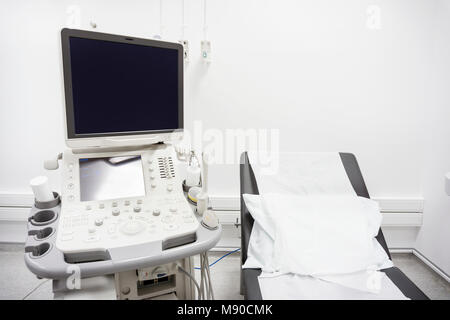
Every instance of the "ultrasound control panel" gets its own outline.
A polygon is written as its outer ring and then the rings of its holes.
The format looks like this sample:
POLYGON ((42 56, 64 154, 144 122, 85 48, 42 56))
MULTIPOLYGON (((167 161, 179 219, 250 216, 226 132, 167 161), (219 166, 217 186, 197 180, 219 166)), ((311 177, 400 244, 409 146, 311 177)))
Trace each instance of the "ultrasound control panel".
POLYGON ((111 248, 128 247, 151 242, 161 243, 162 250, 194 242, 199 223, 183 194, 182 184, 177 173, 177 158, 172 146, 157 145, 137 151, 115 152, 87 154, 76 154, 71 151, 65 152, 63 158, 63 177, 62 202, 56 243, 56 247, 65 254, 68 259, 82 260, 83 253, 96 252, 103 252, 111 248))

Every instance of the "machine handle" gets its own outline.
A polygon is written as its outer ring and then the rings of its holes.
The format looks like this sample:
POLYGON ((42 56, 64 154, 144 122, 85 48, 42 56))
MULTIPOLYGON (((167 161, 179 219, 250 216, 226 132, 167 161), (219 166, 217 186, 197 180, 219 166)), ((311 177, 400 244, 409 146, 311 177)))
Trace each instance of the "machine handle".
POLYGON ((198 254, 207 251, 215 246, 220 239, 222 229, 221 225, 215 230, 209 230, 201 225, 197 231, 197 239, 195 242, 166 250, 161 250, 161 242, 150 243, 128 247, 109 249, 110 260, 106 260, 73 264, 67 263, 64 258, 64 254, 60 251, 52 244, 51 248, 44 256, 36 258, 32 257, 31 253, 25 254, 25 261, 29 269, 38 276, 42 278, 59 279, 65 279, 78 271, 82 279, 86 278, 136 269, 164 264, 198 254))

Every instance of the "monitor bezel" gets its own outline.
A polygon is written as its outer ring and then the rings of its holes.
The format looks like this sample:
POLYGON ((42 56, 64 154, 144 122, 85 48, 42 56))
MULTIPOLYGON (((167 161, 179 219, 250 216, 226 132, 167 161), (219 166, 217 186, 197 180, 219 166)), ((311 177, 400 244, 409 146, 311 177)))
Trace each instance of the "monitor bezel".
POLYGON ((69 146, 71 145, 70 141, 79 141, 74 145, 85 145, 81 140, 86 140, 86 146, 92 145, 97 146, 101 145, 102 138, 109 138, 114 137, 119 139, 136 137, 139 140, 143 140, 142 138, 155 136, 162 137, 170 137, 171 133, 179 132, 183 130, 183 124, 184 120, 183 113, 184 106, 183 91, 184 77, 183 73, 184 69, 183 62, 183 46, 178 43, 167 42, 158 40, 153 40, 128 36, 110 34, 74 29, 62 28, 61 33, 62 63, 63 71, 65 106, 66 140, 69 146), (74 110, 72 86, 72 77, 70 47, 70 38, 72 37, 106 41, 164 48, 177 50, 178 56, 178 128, 159 130, 131 131, 123 132, 90 133, 84 134, 79 134, 75 132, 74 110))

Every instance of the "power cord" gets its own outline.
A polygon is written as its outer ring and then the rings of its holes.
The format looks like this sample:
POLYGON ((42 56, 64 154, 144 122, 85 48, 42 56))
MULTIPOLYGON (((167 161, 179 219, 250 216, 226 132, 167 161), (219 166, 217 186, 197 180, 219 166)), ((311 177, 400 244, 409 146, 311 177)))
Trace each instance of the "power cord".
POLYGON ((187 276, 188 276, 195 285, 197 289, 199 300, 201 295, 200 287, 194 277, 182 267, 179 265, 178 264, 178 269, 187 276))
MULTIPOLYGON (((219 258, 209 265, 209 267, 211 267, 221 260, 229 255, 230 255, 236 252, 240 251, 240 248, 237 249, 227 253, 221 257, 219 258)), ((199 267, 195 267, 194 269, 199 270, 201 270, 201 266, 199 269, 199 267)))
POLYGON ((52 279, 47 279, 45 280, 40 283, 33 289, 27 294, 21 299, 24 300, 25 300, 39 288, 50 280, 52 279))

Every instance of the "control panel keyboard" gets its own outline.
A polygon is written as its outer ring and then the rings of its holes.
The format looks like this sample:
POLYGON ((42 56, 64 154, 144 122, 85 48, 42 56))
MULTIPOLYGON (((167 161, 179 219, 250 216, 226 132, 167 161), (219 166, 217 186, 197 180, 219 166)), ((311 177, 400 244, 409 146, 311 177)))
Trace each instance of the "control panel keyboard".
MULTIPOLYGON (((57 237, 56 245, 63 253, 78 253, 86 251, 105 251, 110 248, 130 246, 151 242, 163 241, 194 235, 199 226, 198 220, 192 210, 184 196, 180 180, 176 173, 177 169, 175 161, 171 148, 166 146, 140 151, 145 182, 146 196, 98 201, 80 201, 79 164, 78 159, 92 157, 92 155, 76 155, 69 153, 64 155, 66 174, 64 178, 63 197, 60 220, 57 237)), ((112 154, 101 154, 95 156, 103 156, 112 154)), ((127 153, 119 156, 129 156, 127 153)))

